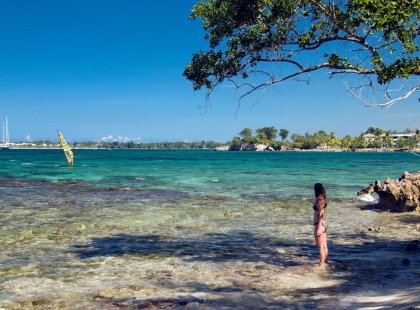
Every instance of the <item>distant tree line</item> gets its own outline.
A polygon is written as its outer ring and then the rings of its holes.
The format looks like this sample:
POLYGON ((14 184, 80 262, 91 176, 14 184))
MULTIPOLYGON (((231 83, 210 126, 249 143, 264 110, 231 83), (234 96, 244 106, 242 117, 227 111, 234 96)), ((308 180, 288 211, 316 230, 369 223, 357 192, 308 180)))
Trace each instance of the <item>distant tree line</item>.
MULTIPOLYGON (((213 149, 217 147, 229 145, 231 150, 241 150, 245 144, 264 144, 276 150, 285 149, 313 149, 321 147, 332 148, 353 149, 376 148, 390 148, 407 149, 419 147, 420 143, 420 129, 415 130, 407 129, 401 132, 394 130, 390 130, 386 131, 379 128, 369 127, 366 131, 355 137, 347 135, 342 138, 337 137, 334 132, 328 133, 322 130, 314 133, 306 133, 303 135, 294 133, 289 136, 289 130, 283 128, 279 130, 272 126, 259 128, 254 131, 249 128, 245 128, 241 131, 227 143, 212 141, 184 142, 161 142, 135 143, 134 141, 122 142, 107 142, 103 141, 75 142, 68 144, 73 148, 122 149, 213 149), (391 136, 394 134, 408 133, 416 133, 415 137, 409 137, 399 138, 396 142, 391 136), (370 134, 374 136, 366 139, 365 134, 370 134)), ((45 140, 39 140, 28 143, 21 143, 16 145, 21 148, 60 148, 59 143, 45 140)))
POLYGON ((247 144, 263 144, 271 147, 276 150, 283 149, 313 149, 321 147, 332 148, 357 149, 372 148, 414 148, 418 146, 420 142, 420 131, 418 128, 416 131, 407 129, 402 132, 391 130, 386 131, 379 128, 369 127, 366 131, 355 137, 348 135, 342 138, 337 137, 334 132, 328 133, 322 130, 311 134, 306 132, 304 135, 294 133, 290 135, 290 140, 286 140, 290 132, 286 129, 277 129, 272 126, 259 128, 253 132, 251 128, 245 128, 236 136, 232 140, 230 144, 232 150, 241 150, 247 144), (401 133, 411 133, 416 132, 416 137, 401 137, 395 142, 391 135, 401 133), (366 134, 371 134, 375 136, 371 138, 365 137, 366 134))
POLYGON ((95 143, 96 147, 100 148, 113 149, 214 149, 214 148, 225 144, 226 143, 211 141, 203 141, 205 140, 197 142, 160 142, 140 143, 136 143, 132 141, 126 142, 105 142, 95 143))
MULTIPOLYGON (((112 142, 97 141, 79 142, 67 143, 73 148, 86 148, 109 149, 213 149, 218 146, 225 145, 226 143, 211 141, 203 141, 205 140, 197 142, 160 142, 140 143, 136 143, 132 141, 124 142, 120 142, 116 141, 112 142)), ((34 141, 30 143, 25 143, 27 147, 46 148, 59 148, 59 142, 52 142, 44 140, 42 141, 34 141)), ((21 147, 25 147, 25 145, 21 145, 21 147)))

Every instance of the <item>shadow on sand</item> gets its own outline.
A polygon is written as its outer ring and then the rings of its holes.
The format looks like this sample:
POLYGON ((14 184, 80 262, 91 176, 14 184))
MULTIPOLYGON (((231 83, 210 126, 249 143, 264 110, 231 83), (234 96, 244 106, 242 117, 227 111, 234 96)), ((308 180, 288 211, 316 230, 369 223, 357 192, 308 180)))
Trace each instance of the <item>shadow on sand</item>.
POLYGON ((84 259, 105 256, 117 256, 128 254, 143 256, 162 257, 181 257, 186 261, 211 261, 218 262, 235 260, 246 262, 267 262, 272 264, 290 266, 299 264, 292 260, 285 260, 280 258, 275 248, 281 247, 285 248, 298 247, 301 254, 295 254, 296 257, 300 255, 307 256, 310 252, 312 256, 317 253, 315 248, 311 245, 291 243, 275 238, 257 236, 245 231, 237 231, 229 234, 215 233, 204 234, 199 240, 183 239, 179 239, 175 240, 167 236, 157 235, 146 235, 138 236, 126 234, 121 234, 100 238, 93 238, 90 244, 84 245, 78 245, 74 247, 74 252, 79 258, 84 259))
MULTIPOLYGON (((197 297, 150 299, 116 299, 108 300, 112 305, 120 307, 128 306, 136 309, 151 308, 173 308, 203 305, 210 308, 225 309, 239 308, 250 309, 255 305, 260 309, 299 308, 327 308, 340 306, 348 308, 375 307, 413 307, 420 303, 419 293, 420 289, 420 262, 417 251, 406 251, 409 241, 384 240, 361 234, 345 237, 349 239, 361 238, 366 240, 355 245, 342 245, 330 243, 331 258, 332 264, 325 276, 341 284, 326 287, 301 289, 292 288, 283 293, 291 298, 298 300, 298 303, 268 299, 262 296, 267 293, 260 286, 233 284, 229 287, 219 288, 210 287, 202 283, 189 282, 182 285, 191 292, 204 292, 208 295, 215 294, 214 298, 201 298, 197 297), (408 263, 401 263, 404 258, 408 258, 408 263), (394 299, 388 297, 395 293, 394 299), (399 288, 392 292, 391 288, 399 288)), ((300 244, 275 238, 254 235, 247 231, 236 231, 228 234, 214 233, 202 235, 199 240, 179 239, 158 235, 137 235, 121 234, 99 238, 93 238, 90 244, 74 246, 73 252, 81 259, 100 257, 119 256, 129 254, 157 260, 168 257, 179 257, 187 263, 198 261, 225 262, 231 261, 265 263, 281 267, 298 266, 307 263, 308 259, 317 260, 317 250, 313 244, 300 244), (282 255, 277 251, 278 247, 290 249, 291 255, 282 255)), ((174 283, 173 288, 178 287, 179 283, 174 283)), ((169 283, 164 288, 171 287, 169 283)))

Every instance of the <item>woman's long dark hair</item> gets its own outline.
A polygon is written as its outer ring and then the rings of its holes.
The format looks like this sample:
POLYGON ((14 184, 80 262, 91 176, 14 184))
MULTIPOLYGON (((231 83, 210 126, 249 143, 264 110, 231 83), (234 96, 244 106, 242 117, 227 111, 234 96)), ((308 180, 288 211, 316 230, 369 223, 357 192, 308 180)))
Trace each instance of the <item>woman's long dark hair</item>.
POLYGON ((327 196, 326 191, 324 187, 321 183, 315 183, 314 186, 315 197, 318 198, 320 196, 322 196, 325 200, 325 208, 327 205, 327 196))

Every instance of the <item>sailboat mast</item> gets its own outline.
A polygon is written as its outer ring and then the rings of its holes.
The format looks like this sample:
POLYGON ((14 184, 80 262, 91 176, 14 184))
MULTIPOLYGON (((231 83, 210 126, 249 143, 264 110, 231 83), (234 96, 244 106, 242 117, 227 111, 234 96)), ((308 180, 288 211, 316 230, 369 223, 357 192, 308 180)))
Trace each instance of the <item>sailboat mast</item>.
POLYGON ((4 144, 5 142, 7 147, 8 146, 10 141, 9 140, 9 134, 8 123, 8 119, 6 114, 6 117, 5 128, 6 138, 4 144))

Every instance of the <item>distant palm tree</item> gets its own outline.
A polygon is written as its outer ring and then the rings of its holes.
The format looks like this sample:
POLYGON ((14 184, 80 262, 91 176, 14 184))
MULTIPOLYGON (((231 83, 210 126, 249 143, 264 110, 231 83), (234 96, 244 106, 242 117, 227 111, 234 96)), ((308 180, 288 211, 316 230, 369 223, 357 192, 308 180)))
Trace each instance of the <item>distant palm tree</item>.
POLYGON ((286 129, 280 129, 280 131, 279 135, 283 141, 286 139, 289 133, 290 132, 286 129))
POLYGON ((251 140, 252 134, 252 130, 249 128, 244 128, 239 134, 242 138, 243 142, 249 142, 250 138, 251 140))

